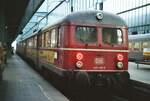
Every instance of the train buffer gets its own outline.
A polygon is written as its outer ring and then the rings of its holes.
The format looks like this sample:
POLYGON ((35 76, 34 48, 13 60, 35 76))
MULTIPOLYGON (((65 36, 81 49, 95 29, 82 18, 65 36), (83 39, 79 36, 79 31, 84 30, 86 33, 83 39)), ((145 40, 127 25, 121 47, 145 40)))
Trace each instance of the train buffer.
POLYGON ((146 61, 144 60, 142 61, 135 61, 135 62, 137 65, 137 69, 139 69, 139 64, 141 64, 150 65, 150 61, 146 61))

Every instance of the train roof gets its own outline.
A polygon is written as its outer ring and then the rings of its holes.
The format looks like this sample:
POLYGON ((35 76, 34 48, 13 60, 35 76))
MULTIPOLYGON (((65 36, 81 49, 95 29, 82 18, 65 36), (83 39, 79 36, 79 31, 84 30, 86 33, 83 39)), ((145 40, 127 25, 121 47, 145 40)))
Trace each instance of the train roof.
POLYGON ((143 34, 133 35, 129 35, 129 42, 133 42, 144 41, 149 41, 150 39, 150 33, 146 33, 148 34, 143 34))
MULTIPOLYGON (((51 25, 46 26, 46 27, 41 29, 41 31, 43 31, 47 29, 49 29, 49 27, 55 26, 71 22, 74 23, 79 22, 77 23, 88 24, 92 24, 103 25, 107 25, 122 26, 127 26, 124 20, 120 17, 114 14, 102 11, 82 11, 78 12, 74 12, 68 15, 57 22, 51 25), (99 15, 100 18, 99 19, 97 15, 99 15)), ((31 37, 39 33, 37 32, 30 34, 23 38, 23 40, 27 40, 26 39, 31 37)))
POLYGON ((49 26, 55 26, 61 24, 67 23, 70 22, 75 23, 79 22, 77 23, 88 24, 98 24, 96 25, 100 24, 99 25, 103 24, 105 25, 109 24, 107 25, 123 26, 127 26, 127 25, 124 20, 120 17, 114 14, 102 11, 98 10, 100 11, 86 11, 74 12, 68 15, 62 19, 55 23, 51 25, 49 25, 45 28, 42 30, 49 28, 49 26), (97 18, 97 14, 101 14, 101 19, 98 20, 97 18))
POLYGON ((124 20, 120 17, 114 14, 102 11, 79 11, 81 12, 76 12, 72 13, 67 16, 66 17, 62 22, 79 22, 85 24, 107 24, 112 25, 123 26, 127 26, 124 20), (101 18, 99 19, 97 18, 97 14, 99 14, 101 18))

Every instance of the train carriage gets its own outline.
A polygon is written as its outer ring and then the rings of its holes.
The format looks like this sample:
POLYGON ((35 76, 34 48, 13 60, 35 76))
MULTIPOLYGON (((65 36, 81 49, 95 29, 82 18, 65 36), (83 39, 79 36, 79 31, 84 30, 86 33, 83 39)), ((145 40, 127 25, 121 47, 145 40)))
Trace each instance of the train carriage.
MULTIPOLYGON (((63 78, 67 78, 67 80, 72 80, 76 82, 80 83, 84 82, 84 84, 91 85, 95 85, 100 83, 102 84, 104 80, 108 83, 112 83, 117 81, 121 82, 125 82, 129 79, 128 66, 128 34, 127 27, 124 21, 119 17, 115 15, 101 11, 85 11, 83 12, 76 12, 71 14, 67 16, 62 20, 55 24, 39 31, 36 35, 32 36, 35 47, 37 47, 37 52, 36 56, 37 58, 35 64, 38 64, 39 69, 46 69, 58 75, 63 78)), ((27 41, 32 39, 28 38, 27 41)))
POLYGON ((129 50, 130 48, 129 56, 129 60, 132 61, 141 61, 141 62, 145 61, 149 62, 150 60, 150 40, 149 42, 150 38, 150 33, 148 33, 146 34, 131 35, 129 35, 129 50))

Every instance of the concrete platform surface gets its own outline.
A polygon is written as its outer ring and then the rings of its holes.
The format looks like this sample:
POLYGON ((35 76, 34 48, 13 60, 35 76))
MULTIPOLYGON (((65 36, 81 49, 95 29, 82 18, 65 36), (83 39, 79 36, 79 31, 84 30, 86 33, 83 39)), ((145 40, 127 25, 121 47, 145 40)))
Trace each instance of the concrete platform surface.
POLYGON ((131 79, 138 81, 139 81, 150 84, 150 65, 139 64, 139 68, 137 70, 137 64, 133 62, 129 62, 129 66, 128 64, 129 68, 129 72, 131 77, 131 79))
POLYGON ((0 83, 0 101, 69 101, 67 98, 58 91, 49 83, 45 80, 36 72, 31 68, 19 57, 15 55, 11 57, 12 58, 8 60, 7 68, 5 68, 3 81, 1 82, 0 83))

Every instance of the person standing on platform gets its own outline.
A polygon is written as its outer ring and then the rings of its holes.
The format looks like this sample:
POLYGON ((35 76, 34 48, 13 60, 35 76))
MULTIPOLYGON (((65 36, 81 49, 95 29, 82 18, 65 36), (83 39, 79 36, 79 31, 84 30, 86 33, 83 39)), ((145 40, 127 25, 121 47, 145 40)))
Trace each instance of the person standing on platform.
POLYGON ((4 64, 7 64, 7 50, 8 48, 6 43, 3 43, 3 47, 4 59, 4 64))
POLYGON ((4 68, 5 68, 5 55, 3 46, 1 42, 0 43, 0 81, 2 81, 4 68))

